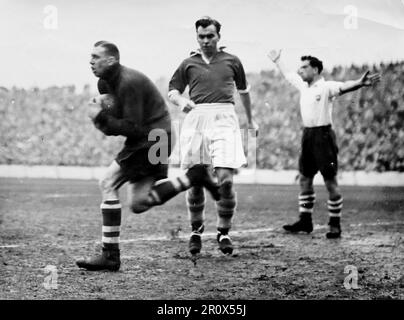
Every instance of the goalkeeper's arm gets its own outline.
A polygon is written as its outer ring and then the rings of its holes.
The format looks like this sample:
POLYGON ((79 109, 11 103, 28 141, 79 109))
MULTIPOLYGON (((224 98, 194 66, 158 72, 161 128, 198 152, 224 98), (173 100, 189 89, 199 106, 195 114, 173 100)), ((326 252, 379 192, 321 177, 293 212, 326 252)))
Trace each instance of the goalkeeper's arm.
POLYGON ((133 139, 138 139, 143 137, 147 137, 147 133, 144 127, 139 126, 132 121, 128 119, 118 119, 108 114, 106 110, 102 110, 95 118, 93 121, 96 127, 107 136, 116 136, 121 135, 133 139))

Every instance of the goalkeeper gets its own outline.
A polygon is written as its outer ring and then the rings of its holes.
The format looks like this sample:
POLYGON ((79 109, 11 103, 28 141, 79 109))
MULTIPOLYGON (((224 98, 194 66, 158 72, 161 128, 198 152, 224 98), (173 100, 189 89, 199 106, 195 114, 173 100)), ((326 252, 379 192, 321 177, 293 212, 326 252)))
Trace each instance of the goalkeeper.
POLYGON ((195 186, 202 186, 208 189, 215 200, 219 200, 218 188, 206 166, 196 165, 189 169, 184 176, 171 179, 167 179, 168 161, 173 145, 173 135, 171 131, 171 120, 165 101, 152 81, 143 74, 120 64, 118 48, 112 43, 104 41, 98 41, 94 46, 90 61, 91 69, 95 76, 99 78, 98 89, 101 95, 93 100, 89 108, 89 116, 100 131, 109 136, 123 136, 127 138, 123 148, 108 168, 99 183, 102 195, 101 211, 102 215, 102 253, 91 258, 81 259, 76 262, 79 267, 89 270, 102 270, 117 271, 120 267, 120 254, 119 245, 121 221, 121 206, 118 190, 125 182, 129 182, 129 195, 130 209, 135 213, 141 213, 156 205, 162 204, 181 192, 195 186), (115 100, 110 99, 115 96, 115 100))

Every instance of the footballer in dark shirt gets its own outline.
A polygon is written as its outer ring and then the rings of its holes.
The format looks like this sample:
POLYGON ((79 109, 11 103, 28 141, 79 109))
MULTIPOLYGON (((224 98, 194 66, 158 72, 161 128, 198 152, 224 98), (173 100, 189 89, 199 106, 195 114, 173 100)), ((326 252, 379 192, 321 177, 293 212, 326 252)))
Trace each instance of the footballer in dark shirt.
MULTIPOLYGON (((220 36, 221 23, 209 17, 203 17, 195 22, 196 36, 200 48, 183 61, 174 73, 169 84, 169 99, 187 113, 182 126, 180 141, 182 155, 181 160, 181 166, 185 169, 195 164, 206 163, 212 166, 218 178, 220 186, 221 200, 216 202, 217 212, 217 240, 221 251, 226 254, 232 254, 233 246, 229 234, 237 204, 237 197, 233 182, 233 173, 246 163, 242 142, 242 137, 238 119, 235 111, 234 98, 235 88, 239 92, 241 101, 246 111, 248 127, 256 136, 258 127, 252 118, 249 88, 243 66, 237 56, 224 51, 222 47, 217 46, 220 36), (189 99, 183 96, 186 87, 189 87, 189 99)), ((205 198, 203 188, 194 187, 187 191, 186 202, 189 214, 192 232, 189 242, 189 251, 193 254, 199 253, 202 247, 202 234, 204 230, 204 210, 205 198)))
POLYGON ((129 182, 129 200, 131 210, 135 213, 141 213, 156 205, 161 205, 179 193, 195 186, 202 186, 208 189, 216 201, 220 198, 218 187, 206 166, 196 165, 188 169, 185 175, 172 179, 167 179, 168 161, 172 146, 171 120, 166 103, 156 87, 149 78, 140 72, 126 67, 120 64, 119 49, 112 43, 104 41, 98 41, 94 46, 90 62, 91 68, 95 76, 99 78, 98 89, 101 95, 91 101, 89 108, 89 116, 100 131, 109 136, 123 136, 127 138, 123 148, 108 168, 99 183, 102 195, 101 211, 103 220, 102 233, 102 253, 94 257, 80 259, 76 262, 79 267, 89 270, 104 270, 117 271, 120 267, 120 253, 119 246, 121 219, 121 207, 118 190, 125 182, 129 182), (113 101, 109 107, 105 108, 106 99, 113 101))

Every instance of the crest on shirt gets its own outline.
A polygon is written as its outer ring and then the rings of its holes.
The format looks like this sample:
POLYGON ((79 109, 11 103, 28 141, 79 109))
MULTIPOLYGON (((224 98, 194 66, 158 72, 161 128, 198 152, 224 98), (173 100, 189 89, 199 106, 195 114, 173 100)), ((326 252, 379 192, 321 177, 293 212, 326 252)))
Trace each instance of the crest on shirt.
POLYGON ((321 95, 319 94, 317 95, 316 95, 315 99, 316 97, 316 101, 320 101, 321 99, 321 95))

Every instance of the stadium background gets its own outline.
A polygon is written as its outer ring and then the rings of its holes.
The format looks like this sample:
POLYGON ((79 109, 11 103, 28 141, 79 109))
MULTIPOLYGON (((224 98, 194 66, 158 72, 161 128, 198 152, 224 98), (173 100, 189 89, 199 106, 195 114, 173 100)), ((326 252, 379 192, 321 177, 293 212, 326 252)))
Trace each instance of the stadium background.
MULTIPOLYGON (((2 120, 0 150, 0 164, 49 165, 74 166, 103 166, 108 165, 122 145, 123 137, 106 137, 96 130, 86 116, 87 101, 95 94, 89 85, 78 89, 73 86, 23 89, 16 87, 8 89, 3 87, 0 91, 0 112, 2 120)), ((362 89, 357 92, 345 95, 336 100, 334 107, 334 124, 340 149, 340 170, 345 171, 354 171, 358 170, 384 172, 389 171, 404 172, 404 95, 402 91, 404 84, 404 62, 343 67, 335 67, 324 74, 326 79, 342 80, 359 78, 367 68, 374 72, 381 72, 383 81, 373 89, 362 89)), ((283 170, 296 169, 301 135, 301 122, 298 103, 298 92, 274 71, 266 71, 259 73, 249 73, 247 77, 252 89, 251 94, 254 105, 254 116, 260 127, 260 133, 257 143, 256 167, 262 169, 283 170)), ((173 120, 180 125, 183 116, 176 107, 168 102, 173 120)), ((156 83, 165 98, 167 95, 167 78, 159 78, 156 83)), ((236 105, 242 127, 245 121, 244 112, 238 99, 236 105)), ((178 165, 178 152, 173 151, 172 165, 178 165)), ((250 152, 250 159, 255 155, 250 152)))

